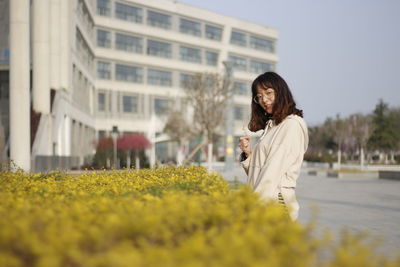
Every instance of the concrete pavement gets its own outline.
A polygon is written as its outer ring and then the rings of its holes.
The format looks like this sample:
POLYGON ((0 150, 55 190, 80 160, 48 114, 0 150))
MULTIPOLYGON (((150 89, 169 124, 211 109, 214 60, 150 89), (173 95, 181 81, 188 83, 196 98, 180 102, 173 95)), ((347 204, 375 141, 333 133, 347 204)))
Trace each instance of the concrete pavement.
MULTIPOLYGON (((392 256, 396 253, 400 253, 400 181, 387 180, 370 178, 348 178, 344 179, 330 178, 323 176, 311 176, 307 174, 307 170, 303 169, 298 181, 296 193, 300 204, 299 222, 308 223, 312 217, 313 211, 318 210, 317 215, 317 233, 321 233, 324 229, 328 229, 337 237, 341 229, 346 228, 351 232, 355 233, 367 231, 372 237, 376 237, 383 240, 378 249, 386 254, 392 256)), ((229 182, 236 178, 239 182, 245 182, 247 176, 238 164, 233 170, 228 171, 218 170, 229 182)))

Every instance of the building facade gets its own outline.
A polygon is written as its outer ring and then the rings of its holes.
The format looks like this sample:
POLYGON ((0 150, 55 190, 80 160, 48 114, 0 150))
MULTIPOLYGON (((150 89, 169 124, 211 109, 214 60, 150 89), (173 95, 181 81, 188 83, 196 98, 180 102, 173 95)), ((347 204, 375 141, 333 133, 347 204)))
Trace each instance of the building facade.
MULTIPOLYGON (((163 132, 167 111, 171 108, 184 105, 184 85, 189 78, 197 73, 224 73, 224 61, 233 61, 234 111, 234 136, 243 135, 243 128, 248 122, 250 110, 250 83, 258 74, 275 69, 278 59, 276 51, 277 31, 271 28, 170 0, 46 0, 47 10, 31 8, 31 30, 33 35, 41 33, 48 37, 35 42, 35 37, 31 41, 32 59, 40 53, 34 48, 47 41, 49 69, 35 70, 36 63, 32 65, 33 80, 44 79, 47 83, 39 83, 43 88, 35 90, 34 81, 32 90, 37 99, 45 97, 51 106, 47 116, 42 115, 32 147, 32 156, 45 156, 76 157, 81 165, 85 158, 93 154, 92 142, 97 138, 108 135, 115 125, 121 134, 139 132, 151 137, 163 132), (48 27, 40 27, 34 23, 35 15, 50 22, 48 27), (42 93, 53 89, 53 94, 42 93), (48 77, 39 74, 47 71, 48 77)), ((3 55, 1 59, 0 77, 7 72, 7 41, 2 38, 0 44, 3 55)), ((155 147, 158 158, 174 153, 170 143, 160 143, 155 147)), ((5 91, 6 81, 2 81, 0 101, 7 98, 5 91)), ((8 0, 0 0, 0 5, 8 5, 8 0)), ((2 113, 4 123, 7 124, 7 116, 2 113)), ((0 18, 2 22, 7 20, 5 15, 0 18)), ((41 1, 32 0, 32 6, 41 1)))

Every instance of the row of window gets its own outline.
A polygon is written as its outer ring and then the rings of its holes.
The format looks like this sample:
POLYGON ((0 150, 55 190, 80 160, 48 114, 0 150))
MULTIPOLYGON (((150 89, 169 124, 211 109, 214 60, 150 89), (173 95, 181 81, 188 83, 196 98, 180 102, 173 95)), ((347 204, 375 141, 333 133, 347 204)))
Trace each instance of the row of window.
MULTIPOLYGON (((143 8, 131 5, 124 4, 119 2, 115 2, 114 9, 114 16, 115 18, 136 23, 143 23, 145 20, 148 25, 168 30, 172 29, 172 16, 168 14, 157 12, 152 10, 148 10, 145 13, 143 8), (145 14, 147 18, 143 18, 145 14)), ((179 18, 179 32, 190 35, 201 37, 203 36, 207 39, 220 41, 222 37, 222 28, 212 25, 184 18, 179 18)), ((104 16, 111 16, 111 0, 97 0, 97 14, 104 16)))
POLYGON ((230 43, 236 45, 253 48, 254 49, 272 53, 275 53, 275 41, 271 39, 263 38, 255 36, 245 33, 237 31, 232 31, 231 36, 230 43))
MULTIPOLYGON (((115 80, 120 81, 130 82, 137 83, 144 83, 144 73, 146 69, 142 67, 119 64, 114 64, 115 68, 115 80)), ((153 69, 154 68, 147 68, 147 83, 153 85, 172 87, 173 85, 173 72, 169 71, 153 69)), ((112 79, 112 63, 103 61, 97 61, 97 77, 101 79, 112 79)), ((180 87, 184 88, 191 76, 190 74, 180 73, 180 87)))
POLYGON ((94 22, 91 16, 84 0, 78 0, 77 7, 77 16, 80 20, 82 23, 82 24, 89 36, 93 37, 94 26, 94 22))
POLYGON ((72 96, 75 104, 76 103, 83 110, 89 112, 93 112, 92 107, 91 96, 94 92, 94 86, 81 70, 74 64, 73 63, 72 76, 73 87, 72 96))
MULTIPOLYGON (((140 99, 138 94, 132 94, 124 93, 119 95, 117 103, 118 107, 116 109, 118 112, 126 114, 139 114, 141 109, 140 108, 140 99)), ((104 91, 99 91, 97 95, 97 112, 109 112, 112 110, 111 105, 111 100, 110 98, 111 94, 104 91)), ((152 109, 156 115, 165 115, 171 107, 172 101, 166 98, 153 98, 153 104, 152 109)), ((246 108, 244 106, 240 106, 236 105, 234 108, 234 116, 235 120, 243 120, 245 117, 246 108)))
MULTIPOLYGON (((145 100, 137 94, 122 93, 118 93, 116 105, 118 106, 114 109, 119 113, 128 114, 140 114, 143 110, 140 102, 145 100)), ((111 95, 111 91, 99 91, 97 95, 97 111, 100 112, 108 113, 112 111, 111 95)), ((155 114, 160 115, 166 114, 172 103, 169 99, 165 98, 157 98, 157 97, 153 99, 153 104, 152 109, 155 114)))
MULTIPOLYGON (((154 40, 148 39, 147 40, 142 37, 115 32, 114 37, 114 47, 118 50, 134 53, 143 54, 143 50, 148 55, 156 56, 166 58, 173 58, 173 49, 176 44, 154 40)), ((199 49, 182 45, 179 45, 179 59, 183 61, 201 64, 204 62, 207 65, 216 66, 218 61, 218 53, 213 51, 199 49)), ((109 31, 98 29, 97 32, 97 46, 105 48, 112 48, 112 33, 109 31)))
MULTIPOLYGON (((207 39, 220 41, 222 38, 222 33, 223 29, 220 27, 185 18, 179 18, 179 32, 190 35, 200 37, 204 36, 207 39)), ((272 38, 261 37, 235 30, 231 31, 230 43, 232 44, 272 53, 275 53, 275 40, 271 39, 272 38)), ((130 21, 137 23, 143 23, 144 19, 144 12, 142 8, 117 2, 115 2, 115 17, 119 19, 130 21)), ((147 25, 170 30, 172 27, 172 16, 164 13, 156 12, 151 10, 147 10, 147 25)), ((111 16, 111 0, 98 0, 97 14, 105 16, 111 16)))
POLYGON ((267 62, 253 59, 240 56, 233 55, 229 55, 228 60, 232 62, 233 62, 233 67, 235 70, 254 73, 258 74, 261 73, 268 71, 274 71, 275 69, 275 64, 271 62, 267 62))
MULTIPOLYGON (((133 66, 120 64, 115 64, 115 80, 120 81, 130 82, 137 83, 144 83, 144 74, 145 68, 137 66, 133 66)), ((169 71, 153 69, 154 68, 147 68, 147 83, 153 85, 172 87, 173 85, 173 72, 169 71)), ((97 61, 97 78, 104 79, 108 80, 112 79, 112 63, 104 61, 97 61)), ((240 95, 248 95, 250 86, 249 83, 240 81, 235 81, 233 87, 234 85, 235 94, 240 95)), ((190 82, 190 80, 193 76, 193 74, 179 73, 179 87, 186 88, 190 82)))
POLYGON ((94 60, 94 55, 89 46, 82 35, 78 28, 76 28, 76 34, 75 38, 76 44, 75 43, 76 52, 78 57, 85 66, 91 71, 93 70, 94 60))

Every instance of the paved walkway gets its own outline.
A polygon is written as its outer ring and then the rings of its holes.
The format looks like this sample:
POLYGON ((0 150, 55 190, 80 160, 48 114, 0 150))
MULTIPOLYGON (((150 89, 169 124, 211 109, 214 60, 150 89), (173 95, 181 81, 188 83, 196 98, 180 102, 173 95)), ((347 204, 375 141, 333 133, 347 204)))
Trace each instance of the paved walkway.
MULTIPOLYGON (((367 231, 374 237, 378 237, 383 240, 379 250, 388 255, 392 255, 396 253, 400 253, 400 181, 387 180, 370 178, 350 178, 342 179, 312 176, 307 175, 304 169, 299 178, 296 191, 300 206, 300 210, 299 221, 305 223, 312 219, 313 210, 318 210, 317 215, 317 220, 318 232, 325 229, 330 229, 336 237, 342 228, 346 228, 352 232, 358 232, 367 231)), ((244 182, 246 178, 243 170, 238 165, 235 169, 228 172, 220 171, 227 180, 237 180, 244 182)))

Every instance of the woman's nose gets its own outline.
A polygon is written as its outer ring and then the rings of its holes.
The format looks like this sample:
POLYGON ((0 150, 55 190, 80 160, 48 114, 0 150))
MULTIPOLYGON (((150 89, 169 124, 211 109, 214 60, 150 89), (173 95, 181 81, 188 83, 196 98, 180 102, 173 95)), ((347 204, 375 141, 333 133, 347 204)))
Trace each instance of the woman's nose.
POLYGON ((264 96, 263 96, 262 101, 263 103, 267 104, 268 100, 269 102, 268 97, 264 96))

